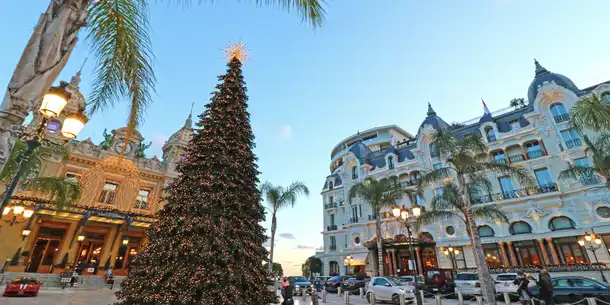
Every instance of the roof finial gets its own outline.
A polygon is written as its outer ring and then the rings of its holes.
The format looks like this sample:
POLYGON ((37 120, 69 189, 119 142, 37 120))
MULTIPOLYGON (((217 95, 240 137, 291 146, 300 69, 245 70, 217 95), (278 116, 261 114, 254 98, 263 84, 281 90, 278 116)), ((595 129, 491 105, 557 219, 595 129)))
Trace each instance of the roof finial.
POLYGON ((75 88, 78 90, 81 79, 81 72, 87 60, 87 58, 85 58, 85 59, 79 70, 77 72, 71 79, 70 84, 75 88))
POLYGON ((549 72, 542 66, 541 66, 539 62, 534 58, 535 66, 535 76, 538 76, 549 72))
POLYGON ((357 132, 357 141, 363 142, 361 141, 363 141, 360 134, 359 129, 357 132))
POLYGON ((428 109, 427 114, 428 116, 432 116, 436 115, 436 113, 433 109, 429 101, 428 103, 428 109))
POLYGON ((194 102, 192 102, 191 109, 184 126, 185 127, 191 128, 192 126, 192 115, 194 104, 194 102))

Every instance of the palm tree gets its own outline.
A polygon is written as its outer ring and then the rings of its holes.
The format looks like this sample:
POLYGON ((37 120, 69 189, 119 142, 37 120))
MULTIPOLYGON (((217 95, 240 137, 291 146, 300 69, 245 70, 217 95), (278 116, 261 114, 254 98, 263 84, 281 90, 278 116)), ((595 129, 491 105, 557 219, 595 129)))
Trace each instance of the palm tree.
POLYGON ((593 162, 592 166, 574 165, 570 164, 568 168, 560 172, 559 179, 563 180, 567 179, 588 178, 593 178, 596 174, 605 178, 607 186, 610 187, 610 134, 602 133, 593 143, 585 134, 584 141, 587 147, 584 152, 588 155, 591 155, 593 162))
POLYGON ((381 229, 381 209, 387 207, 392 207, 398 201, 407 196, 411 197, 422 194, 418 190, 406 189, 402 189, 396 177, 391 177, 378 180, 371 178, 367 178, 363 181, 352 186, 349 191, 349 199, 350 205, 353 198, 359 197, 368 203, 375 212, 376 218, 376 238, 377 248, 378 264, 375 268, 374 273, 379 276, 384 276, 383 263, 383 256, 382 245, 383 245, 381 229))
POLYGON ((269 272, 272 273, 274 245, 276 229, 277 229, 277 212, 281 209, 294 206, 298 197, 302 195, 309 196, 309 190, 303 182, 296 181, 286 188, 281 186, 275 186, 269 182, 265 182, 261 187, 261 191, 267 202, 271 210, 272 214, 271 239, 270 244, 269 272))
MULTIPOLYGON (((67 206, 74 204, 80 197, 80 191, 79 186, 75 181, 71 181, 61 177, 42 177, 38 176, 40 170, 45 158, 53 154, 59 154, 64 158, 68 155, 63 147, 54 147, 38 146, 33 152, 23 166, 24 170, 19 184, 21 191, 31 191, 46 198, 55 205, 56 209, 62 209, 67 206)), ((17 141, 13 150, 7 161, 6 165, 0 173, 0 183, 4 185, 5 191, 18 170, 20 159, 27 149, 26 144, 21 141, 17 141)))
POLYGON ((591 94, 591 96, 580 99, 570 110, 571 122, 577 127, 584 127, 589 128, 595 131, 610 131, 610 104, 606 98, 606 94, 599 95, 591 94))
POLYGON ((423 220, 444 219, 456 216, 463 220, 466 225, 473 247, 478 276, 481 280, 486 304, 495 304, 494 287, 485 258, 477 228, 476 221, 477 217, 506 219, 500 209, 492 205, 484 207, 473 207, 472 199, 485 193, 492 194, 492 187, 490 182, 487 178, 488 172, 498 172, 516 178, 523 186, 530 187, 534 183, 528 171, 520 167, 514 167, 498 162, 489 162, 487 148, 479 135, 471 134, 458 138, 450 132, 440 131, 433 136, 433 141, 442 159, 446 160, 447 167, 434 170, 424 175, 421 179, 418 187, 422 191, 424 187, 443 182, 447 192, 432 201, 432 209, 431 214, 422 216, 423 220), (450 209, 455 207, 458 211, 450 209), (480 156, 485 156, 484 160, 480 156))
MULTIPOLYGON (((153 57, 150 36, 148 0, 51 0, 48 8, 41 16, 8 85, 7 92, 0 106, 0 156, 8 156, 12 148, 10 138, 13 127, 21 124, 29 112, 41 99, 43 93, 47 92, 67 62, 78 40, 77 36, 82 28, 87 30, 87 37, 96 61, 93 80, 93 91, 89 101, 91 113, 113 106, 117 101, 129 100, 130 106, 127 128, 127 139, 134 133, 141 122, 147 105, 151 103, 156 80, 152 65, 153 57)), ((304 22, 309 22, 314 28, 323 24, 325 12, 322 0, 253 0, 258 5, 276 5, 287 11, 295 10, 304 22)), ((176 2, 189 5, 191 0, 176 0, 176 2)), ((6 158, 0 158, 0 171, 4 165, 6 158)))

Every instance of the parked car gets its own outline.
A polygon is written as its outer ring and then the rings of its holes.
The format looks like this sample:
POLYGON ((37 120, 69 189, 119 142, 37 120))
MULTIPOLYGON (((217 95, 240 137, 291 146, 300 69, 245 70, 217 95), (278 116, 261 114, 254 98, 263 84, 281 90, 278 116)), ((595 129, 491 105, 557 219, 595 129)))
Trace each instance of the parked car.
POLYGON ((481 295, 481 284, 479 280, 477 272, 462 272, 458 273, 455 279, 455 290, 460 292, 464 295, 468 296, 475 295, 481 295))
POLYGON ((371 294, 374 293, 376 301, 389 301, 395 304, 399 304, 399 295, 404 293, 405 297, 405 301, 408 303, 414 303, 415 297, 414 293, 409 289, 409 285, 405 285, 405 282, 400 282, 398 278, 387 276, 389 277, 374 277, 369 281, 366 296, 368 302, 371 303, 371 294))
POLYGON ((31 277, 21 277, 23 278, 18 278, 12 281, 7 281, 3 296, 29 296, 36 297, 38 294, 42 283, 35 278, 31 277))
POLYGON ((339 287, 342 287, 342 282, 348 277, 344 276, 333 276, 327 280, 325 286, 327 291, 330 292, 337 292, 339 287))
POLYGON ((369 281, 370 281, 370 277, 350 277, 345 281, 343 283, 344 290, 347 291, 351 294, 359 294, 359 290, 360 288, 364 288, 366 293, 366 288, 369 281))
POLYGON ((419 275, 418 276, 408 275, 409 276, 404 276, 398 277, 398 280, 406 285, 408 289, 414 291, 417 284, 417 288, 422 289, 424 286, 425 281, 423 276, 419 275))
MULTIPOLYGON (((554 289, 554 299, 556 304, 571 303, 569 304, 575 303, 587 297, 594 297, 604 302, 610 302, 610 286, 589 278, 580 276, 567 276, 561 277, 552 278, 554 289)), ((529 289, 535 297, 539 296, 539 290, 537 286, 534 286, 529 289)))
POLYGON ((294 289, 294 295, 298 295, 311 294, 311 293, 313 289, 314 288, 312 284, 306 277, 302 276, 290 276, 286 279, 293 285, 294 289))
POLYGON ((440 269, 438 270, 428 270, 426 273, 425 284, 423 288, 426 292, 431 293, 438 294, 436 293, 445 294, 449 294, 455 292, 455 283, 454 278, 455 272, 451 270, 445 269, 440 269))
POLYGON ((315 278, 314 283, 314 287, 318 290, 320 291, 325 284, 328 279, 330 279, 330 277, 328 276, 319 276, 315 278))

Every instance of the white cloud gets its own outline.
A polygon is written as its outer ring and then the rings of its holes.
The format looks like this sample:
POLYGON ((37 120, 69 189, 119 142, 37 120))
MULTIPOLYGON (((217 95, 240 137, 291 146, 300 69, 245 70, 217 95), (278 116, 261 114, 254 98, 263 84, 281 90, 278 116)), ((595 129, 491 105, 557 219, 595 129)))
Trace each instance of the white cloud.
POLYGON ((291 233, 283 233, 279 234, 279 237, 286 239, 290 239, 294 240, 297 238, 291 233))
POLYGON ((286 124, 282 125, 278 128, 277 137, 281 140, 287 140, 291 138, 293 133, 292 126, 289 124, 286 124))
POLYGON ((297 249, 314 249, 314 246, 302 245, 297 245, 297 249))

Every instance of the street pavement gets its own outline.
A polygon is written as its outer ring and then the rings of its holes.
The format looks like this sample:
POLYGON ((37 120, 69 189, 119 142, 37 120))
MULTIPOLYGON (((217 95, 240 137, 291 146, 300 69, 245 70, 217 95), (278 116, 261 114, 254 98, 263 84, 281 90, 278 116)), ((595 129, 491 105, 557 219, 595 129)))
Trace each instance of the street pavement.
MULTIPOLYGON (((41 290, 38 297, 26 297, 22 298, 10 297, 0 297, 0 305, 77 305, 102 304, 107 305, 116 302, 117 300, 114 294, 116 292, 108 289, 92 290, 78 289, 70 290, 72 289, 54 289, 50 290, 41 290)), ((327 294, 327 303, 322 303, 322 300, 318 300, 320 305, 344 305, 344 299, 336 294, 327 294)), ((349 305, 362 305, 369 303, 365 300, 355 295, 350 297, 349 305)), ((311 297, 307 297, 305 301, 301 296, 294 297, 295 305, 312 305, 311 297)), ((442 299, 442 305, 457 305, 457 300, 448 300, 442 299)), ((434 298, 426 298, 423 305, 436 305, 434 298)), ((475 302, 465 302, 465 305, 475 305, 475 302)), ((499 305, 505 305, 501 302, 498 302, 499 305)))

